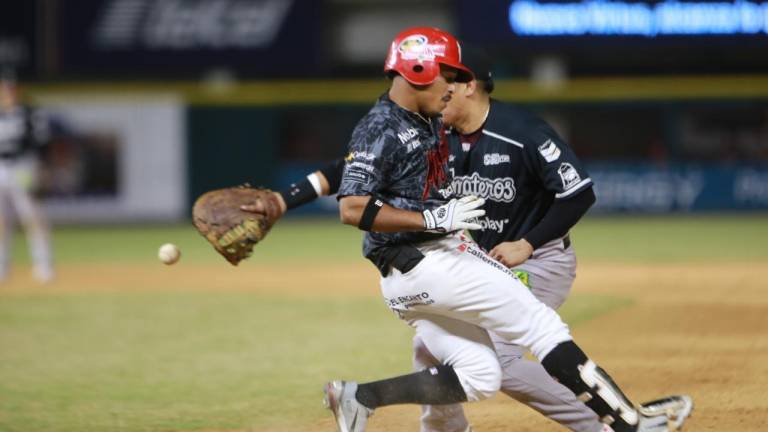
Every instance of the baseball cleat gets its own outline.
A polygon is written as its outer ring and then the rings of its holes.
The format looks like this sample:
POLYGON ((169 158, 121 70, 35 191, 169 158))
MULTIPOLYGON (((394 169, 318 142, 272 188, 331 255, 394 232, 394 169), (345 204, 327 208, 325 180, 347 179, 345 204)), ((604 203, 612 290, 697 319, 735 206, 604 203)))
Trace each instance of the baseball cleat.
POLYGON ((338 432, 364 432, 366 428, 368 418, 373 414, 373 410, 366 407, 357 401, 355 396, 358 386, 356 382, 349 382, 337 380, 326 384, 324 390, 325 395, 324 400, 325 407, 332 411, 336 420, 338 432))
POLYGON ((694 407, 693 399, 687 395, 672 395, 656 400, 644 403, 639 408, 639 412, 644 416, 652 417, 662 415, 668 417, 669 431, 674 431, 681 430, 686 420, 690 417, 694 407))
POLYGON ((658 415, 654 416, 647 416, 641 414, 639 420, 636 432, 670 432, 669 424, 669 420, 667 416, 663 414, 658 415))

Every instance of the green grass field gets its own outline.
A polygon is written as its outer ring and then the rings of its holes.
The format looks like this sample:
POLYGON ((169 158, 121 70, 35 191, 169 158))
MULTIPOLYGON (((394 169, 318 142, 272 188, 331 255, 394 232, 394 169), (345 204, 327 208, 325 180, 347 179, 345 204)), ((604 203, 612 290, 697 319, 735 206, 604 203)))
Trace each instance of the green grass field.
MULTIPOLYGON (((712 260, 760 260, 768 258, 768 214, 758 213, 745 215, 728 215, 628 217, 589 217, 576 226, 572 233, 580 260, 639 262, 674 262, 712 260)), ((200 262, 219 259, 189 224, 168 226, 86 227, 62 227, 56 230, 54 237, 57 261, 62 263, 85 262, 153 261, 159 244, 171 241, 181 246, 185 260, 200 262)), ((352 227, 342 225, 332 218, 314 219, 293 218, 280 222, 254 254, 250 262, 298 260, 329 261, 360 259, 360 232, 352 227)), ((22 236, 17 236, 14 243, 14 256, 19 264, 29 263, 22 236)))
MULTIPOLYGON (((328 414, 320 407, 321 385, 329 378, 343 377, 366 380, 407 372, 410 367, 410 329, 395 319, 378 298, 319 293, 305 298, 247 292, 187 292, 158 285, 134 292, 61 292, 44 288, 0 293, 0 431, 154 431, 283 428, 308 424, 328 414)), ((581 262, 614 262, 765 261, 768 257, 768 224, 765 215, 731 217, 590 218, 581 223, 573 234, 581 262)), ((157 266, 155 255, 159 244, 170 241, 181 245, 184 262, 227 266, 188 225, 171 226, 91 227, 60 227, 54 234, 58 266, 106 263, 157 266)), ((334 221, 293 219, 282 222, 246 264, 318 262, 332 264, 359 260, 359 232, 334 221)), ((629 303, 627 299, 608 296, 575 295, 561 312, 572 326, 629 303)), ((26 249, 20 237, 13 248, 20 272, 26 271, 26 249)))

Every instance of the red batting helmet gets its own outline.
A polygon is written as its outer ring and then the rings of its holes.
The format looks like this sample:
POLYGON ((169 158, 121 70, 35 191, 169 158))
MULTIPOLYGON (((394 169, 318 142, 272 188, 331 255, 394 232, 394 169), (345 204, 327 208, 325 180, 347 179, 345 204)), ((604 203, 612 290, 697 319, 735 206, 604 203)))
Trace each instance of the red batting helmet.
POLYGON ((461 47, 457 39, 450 34, 437 28, 429 27, 414 27, 405 30, 398 34, 391 44, 384 68, 385 73, 396 72, 409 82, 415 85, 430 85, 440 74, 440 64, 452 67, 459 71, 458 81, 470 81, 473 77, 471 71, 461 63, 461 47))

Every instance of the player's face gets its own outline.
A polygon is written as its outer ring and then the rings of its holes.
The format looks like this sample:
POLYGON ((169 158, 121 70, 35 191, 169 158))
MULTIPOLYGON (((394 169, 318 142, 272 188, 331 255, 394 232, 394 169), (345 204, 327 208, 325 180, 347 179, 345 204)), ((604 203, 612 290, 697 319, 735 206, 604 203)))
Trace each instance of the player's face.
POLYGON ((441 65, 441 73, 433 83, 423 88, 420 95, 420 112, 429 116, 437 116, 446 107, 452 96, 455 89, 456 79, 458 75, 458 71, 453 68, 441 65))
POLYGON ((460 118, 463 117, 466 109, 465 105, 467 101, 466 93, 468 88, 468 83, 456 83, 454 94, 442 112, 443 121, 446 125, 451 126, 456 125, 460 118))
POLYGON ((15 107, 17 102, 16 97, 16 93, 13 85, 3 81, 0 81, 0 109, 7 111, 11 110, 15 107))

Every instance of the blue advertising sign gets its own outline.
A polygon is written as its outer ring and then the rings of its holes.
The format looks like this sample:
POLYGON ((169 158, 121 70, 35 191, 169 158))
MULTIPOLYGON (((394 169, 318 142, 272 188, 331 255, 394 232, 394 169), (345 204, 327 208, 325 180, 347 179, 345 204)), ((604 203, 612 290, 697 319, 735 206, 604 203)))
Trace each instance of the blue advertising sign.
POLYGON ((743 36, 768 38, 768 2, 757 0, 707 1, 685 1, 670 0, 654 1, 589 0, 554 1, 548 0, 495 0, 484 2, 484 7, 478 7, 472 0, 459 0, 459 16, 461 34, 474 40, 497 41, 518 37, 564 36, 568 37, 591 36, 619 37, 626 36, 638 36, 649 38, 672 36, 692 37, 703 36, 743 36))
POLYGON ((674 73, 706 74, 711 73, 764 73, 768 68, 768 0, 692 1, 663 0, 659 1, 607 0, 484 0, 481 7, 475 0, 457 0, 458 35, 463 41, 485 46, 495 57, 499 72, 517 74, 525 71, 530 61, 545 56, 553 56, 562 60, 571 75, 674 73))
POLYGON ((680 211, 749 210, 768 209, 768 166, 679 164, 661 168, 654 165, 645 163, 604 164, 592 163, 586 166, 595 184, 595 192, 598 200, 592 211, 603 212, 641 212, 658 213, 680 211))
POLYGON ((515 0, 510 3, 507 15, 510 28, 516 35, 531 36, 547 36, 620 35, 652 37, 667 35, 747 35, 768 34, 768 3, 763 3, 740 0, 733 2, 679 2, 675 0, 665 0, 657 3, 589 0, 561 3, 542 2, 534 0, 515 0))

